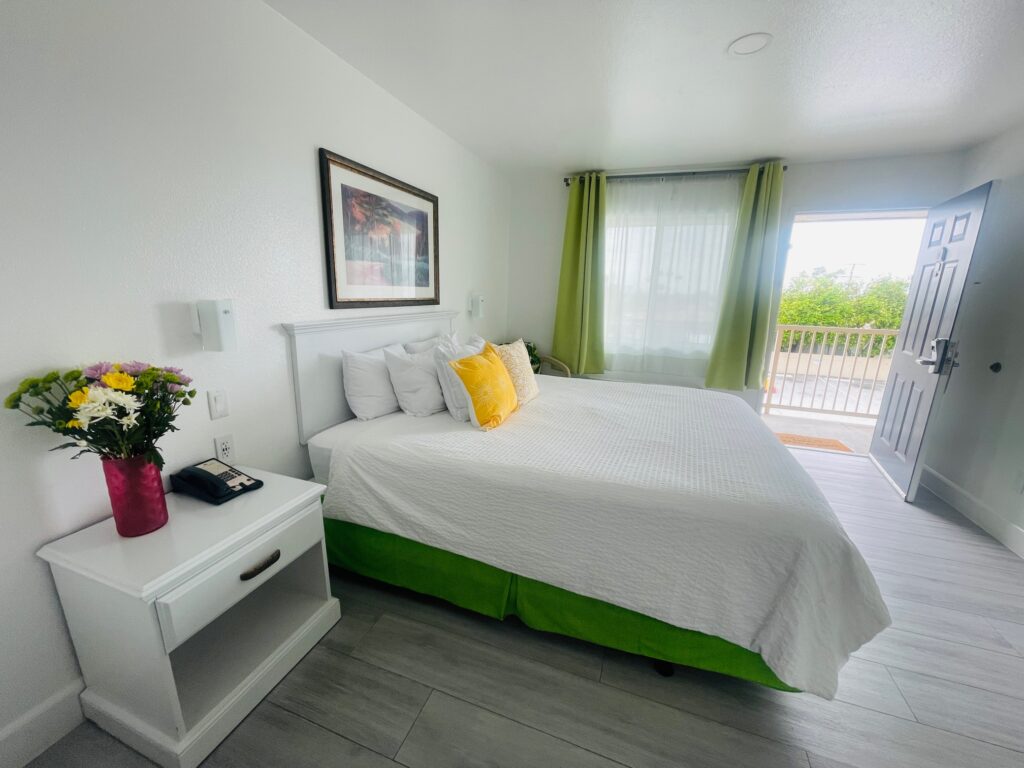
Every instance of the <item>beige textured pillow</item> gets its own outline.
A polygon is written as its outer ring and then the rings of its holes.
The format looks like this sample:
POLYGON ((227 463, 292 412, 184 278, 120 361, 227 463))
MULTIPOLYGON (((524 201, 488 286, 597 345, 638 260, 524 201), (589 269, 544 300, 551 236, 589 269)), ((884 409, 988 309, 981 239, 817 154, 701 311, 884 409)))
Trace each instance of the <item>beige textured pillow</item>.
POLYGON ((495 345, 495 349, 507 369, 514 386, 520 406, 535 398, 540 393, 530 361, 529 355, 522 338, 514 342, 503 345, 495 345))

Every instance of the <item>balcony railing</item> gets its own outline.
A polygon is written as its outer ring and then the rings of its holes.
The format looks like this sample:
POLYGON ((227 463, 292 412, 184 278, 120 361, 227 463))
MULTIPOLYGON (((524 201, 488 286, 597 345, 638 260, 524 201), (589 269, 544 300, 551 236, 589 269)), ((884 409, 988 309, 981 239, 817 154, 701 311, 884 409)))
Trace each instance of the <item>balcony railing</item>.
POLYGON ((764 408, 765 413, 782 409, 874 418, 878 415, 898 330, 794 325, 778 325, 768 380, 768 387, 764 408))

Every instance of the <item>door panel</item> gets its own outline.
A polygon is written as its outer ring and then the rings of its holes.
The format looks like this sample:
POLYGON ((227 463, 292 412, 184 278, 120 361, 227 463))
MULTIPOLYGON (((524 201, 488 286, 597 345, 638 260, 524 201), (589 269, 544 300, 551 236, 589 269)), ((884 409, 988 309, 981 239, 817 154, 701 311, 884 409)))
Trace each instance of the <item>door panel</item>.
POLYGON ((953 339, 955 320, 968 272, 990 187, 990 182, 934 208, 929 212, 886 387, 870 450, 871 458, 911 502, 915 496, 921 469, 921 452, 928 420, 938 386, 949 376, 955 364, 955 341, 946 355, 946 344, 938 342, 939 359, 931 366, 933 341, 953 339))

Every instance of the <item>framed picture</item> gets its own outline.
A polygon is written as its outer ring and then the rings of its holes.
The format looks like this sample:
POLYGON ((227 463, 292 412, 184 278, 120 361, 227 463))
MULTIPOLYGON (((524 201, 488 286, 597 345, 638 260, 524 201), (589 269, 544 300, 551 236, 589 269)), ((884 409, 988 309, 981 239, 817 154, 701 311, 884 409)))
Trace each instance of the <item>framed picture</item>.
POLYGON ((439 304, 438 197, 322 148, 319 153, 329 305, 332 309, 439 304))

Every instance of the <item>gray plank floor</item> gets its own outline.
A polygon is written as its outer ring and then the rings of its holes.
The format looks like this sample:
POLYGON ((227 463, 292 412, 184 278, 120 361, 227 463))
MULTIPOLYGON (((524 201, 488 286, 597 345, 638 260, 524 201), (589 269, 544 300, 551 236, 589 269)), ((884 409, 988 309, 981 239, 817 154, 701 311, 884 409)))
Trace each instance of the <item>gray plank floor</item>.
MULTIPOLYGON (((442 768, 458 766, 561 766, 585 768, 657 766, 843 768, 1024 766, 1024 562, 932 496, 913 506, 902 503, 865 457, 795 449, 794 454, 817 481, 875 573, 893 616, 894 626, 857 652, 844 669, 837 699, 829 702, 804 694, 786 694, 712 674, 679 668, 673 678, 658 677, 647 660, 530 630, 514 620, 497 622, 422 597, 335 573, 332 584, 342 603, 343 619, 203 764, 212 767, 315 766, 442 768)), ((32 766, 151 766, 148 761, 86 722, 37 759, 32 766)))

